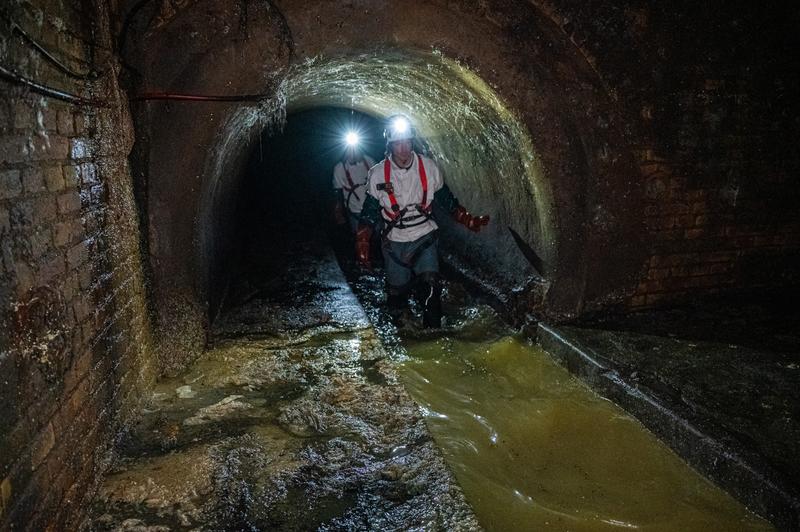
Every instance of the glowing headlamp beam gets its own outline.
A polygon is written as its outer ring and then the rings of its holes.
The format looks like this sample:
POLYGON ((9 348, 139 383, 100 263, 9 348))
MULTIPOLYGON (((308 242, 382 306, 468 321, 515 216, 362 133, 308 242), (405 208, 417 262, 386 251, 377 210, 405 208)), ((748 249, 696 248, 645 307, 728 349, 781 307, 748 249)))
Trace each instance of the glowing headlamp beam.
POLYGON ((353 131, 349 131, 346 135, 345 137, 345 141, 348 146, 353 147, 354 147, 359 144, 360 140, 359 135, 353 131))
POLYGON ((408 121, 403 118, 396 118, 392 124, 392 129, 397 133, 404 133, 408 131, 409 125, 408 121))

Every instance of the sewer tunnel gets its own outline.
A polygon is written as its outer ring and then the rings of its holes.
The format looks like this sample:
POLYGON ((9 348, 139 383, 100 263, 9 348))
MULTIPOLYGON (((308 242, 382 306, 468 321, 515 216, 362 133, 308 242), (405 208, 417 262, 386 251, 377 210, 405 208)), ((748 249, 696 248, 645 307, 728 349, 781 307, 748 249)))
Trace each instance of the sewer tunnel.
MULTIPOLYGON (((701 5, 662 6, 649 2, 623 8, 599 0, 580 7, 564 2, 367 2, 221 1, 160 2, 153 0, 63 3, 14 0, 3 8, 0 232, 3 250, 0 416, 2 420, 0 491, 3 523, 67 527, 85 514, 98 472, 107 468, 115 437, 141 414, 158 376, 177 375, 213 341, 213 330, 230 295, 247 228, 240 202, 255 190, 247 168, 260 149, 272 150, 291 118, 362 114, 378 121, 398 111, 412 117, 455 193, 470 210, 493 216, 487 231, 475 236, 443 222, 442 259, 502 307, 511 323, 560 322, 619 311, 658 309, 720 294, 783 292, 797 284, 796 133, 796 60, 784 52, 796 46, 796 9, 701 5), (545 264, 538 282, 508 228, 513 228, 545 264)), ((798 523, 793 482, 779 477, 795 465, 782 457, 767 477, 775 481, 762 498, 791 502, 762 512, 790 529, 798 523)), ((789 327, 768 343, 781 347, 793 336, 789 327)), ((774 366, 790 375, 796 361, 780 359, 774 366)), ((728 363, 715 361, 705 374, 718 374, 728 363)), ((798 440, 779 432, 771 439, 784 443, 798 440)), ((754 456, 768 456, 774 446, 765 445, 754 456)), ((779 423, 750 433, 772 434, 779 423)), ((754 420, 772 418, 765 407, 754 420)))

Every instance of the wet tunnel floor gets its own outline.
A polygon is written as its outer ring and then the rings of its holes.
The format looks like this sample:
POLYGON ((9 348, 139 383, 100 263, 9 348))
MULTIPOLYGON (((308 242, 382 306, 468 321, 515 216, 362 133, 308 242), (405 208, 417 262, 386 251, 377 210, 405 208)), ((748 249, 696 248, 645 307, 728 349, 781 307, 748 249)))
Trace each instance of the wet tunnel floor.
POLYGON ((284 251, 270 246, 232 288, 226 310, 216 323, 211 348, 181 376, 161 381, 140 423, 124 438, 117 464, 104 480, 87 528, 93 530, 323 530, 476 529, 479 523, 489 530, 597 530, 623 528, 658 530, 766 530, 770 527, 698 475, 617 407, 593 394, 540 351, 511 333, 488 307, 475 303, 457 284, 448 285, 446 330, 420 331, 412 311, 398 330, 381 312, 379 276, 351 277, 360 305, 325 242, 301 242, 284 251))
POLYGON ((228 308, 215 325, 213 346, 181 376, 161 381, 142 420, 125 439, 118 462, 102 484, 88 528, 94 530, 232 530, 475 529, 478 525, 429 433, 419 409, 398 382, 396 370, 347 283, 329 247, 323 242, 301 242, 284 251, 270 244, 253 264, 253 270, 242 275, 230 296, 228 308))

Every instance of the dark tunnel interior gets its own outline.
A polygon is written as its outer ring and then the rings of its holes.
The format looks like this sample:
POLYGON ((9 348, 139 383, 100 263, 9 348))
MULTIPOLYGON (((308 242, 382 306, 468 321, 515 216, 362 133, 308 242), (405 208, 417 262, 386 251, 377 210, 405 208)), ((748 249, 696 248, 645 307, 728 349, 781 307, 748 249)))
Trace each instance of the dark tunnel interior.
MULTIPOLYGON (((0 530, 302 529, 347 530, 581 529, 572 512, 584 513, 587 530, 624 527, 672 530, 800 530, 800 149, 799 3, 524 0, 349 2, 294 0, 6 0, 0 8, 0 530), (377 163, 384 157, 387 117, 408 115, 416 129, 415 150, 433 159, 448 188, 431 207, 437 228, 404 243, 374 229, 369 259, 347 224, 336 225, 332 173, 345 153, 345 133, 358 131, 361 149, 377 163), (700 475, 671 483, 648 471, 660 459, 637 457, 632 438, 602 432, 629 415, 627 423, 700 475), (427 269, 400 278, 389 250, 424 242, 427 269), (489 467, 472 484, 452 458, 454 447, 489 467), (583 473, 615 473, 628 466, 636 475, 601 489, 583 473), (709 480, 727 493, 732 514, 704 499, 709 480), (578 403, 621 407, 619 415, 571 412, 578 403), (655 483, 666 494, 652 507, 640 500, 655 483), (598 397, 586 403, 563 394, 582 386, 598 397), (546 374, 555 379, 553 394, 542 386, 546 374), (578 458, 555 459, 564 450, 578 458)), ((393 187, 425 182, 398 169, 393 187)), ((403 194, 377 194, 387 209, 403 194)))
MULTIPOLYGON (((290 113, 282 130, 276 132, 264 131, 253 147, 243 171, 236 212, 235 233, 237 238, 229 265, 231 271, 219 277, 235 282, 237 277, 254 273, 253 268, 259 268, 258 257, 267 249, 289 249, 295 243, 315 239, 325 241, 336 231, 332 216, 332 204, 335 198, 332 183, 333 166, 345 156, 345 134, 350 131, 359 132, 359 150, 376 161, 382 159, 384 150, 382 121, 370 115, 349 109, 330 107, 319 107, 290 113)), ((282 272, 268 272, 279 277, 282 272)))
MULTIPOLYGON (((265 132, 250 154, 242 181, 240 199, 238 233, 243 236, 267 233, 271 238, 282 239, 298 230, 316 232, 327 230, 331 220, 330 204, 332 196, 331 178, 334 165, 344 157, 345 151, 344 135, 350 130, 359 131, 363 152, 377 161, 383 157, 382 124, 377 118, 353 110, 322 107, 290 114, 282 131, 277 133, 265 132)), ((241 243, 246 247, 247 240, 241 243)))

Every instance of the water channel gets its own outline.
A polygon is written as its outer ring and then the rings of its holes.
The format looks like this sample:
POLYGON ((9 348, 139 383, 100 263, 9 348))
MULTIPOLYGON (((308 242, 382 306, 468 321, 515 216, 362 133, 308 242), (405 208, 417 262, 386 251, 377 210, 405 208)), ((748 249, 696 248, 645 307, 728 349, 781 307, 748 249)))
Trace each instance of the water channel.
POLYGON ((464 294, 453 297, 458 287, 450 287, 449 325, 444 334, 433 336, 410 325, 398 329, 407 357, 399 367, 406 388, 422 408, 429 427, 481 522, 487 530, 556 530, 589 531, 629 529, 675 531, 772 530, 771 526, 689 467, 637 421, 609 401, 604 400, 560 366, 538 347, 508 329, 488 306, 463 303, 464 294))
POLYGON ((85 530, 475 530, 479 523, 488 530, 767 530, 771 527, 695 472, 633 419, 586 388, 535 346, 509 329, 488 306, 481 304, 455 283, 447 283, 444 329, 420 330, 418 316, 411 312, 399 327, 389 322, 383 307, 382 275, 359 275, 345 264, 349 285, 332 252, 317 242, 294 242, 290 250, 258 245, 261 254, 231 292, 231 304, 215 323, 210 349, 181 373, 161 380, 140 420, 120 435, 118 458, 100 487, 85 530))

